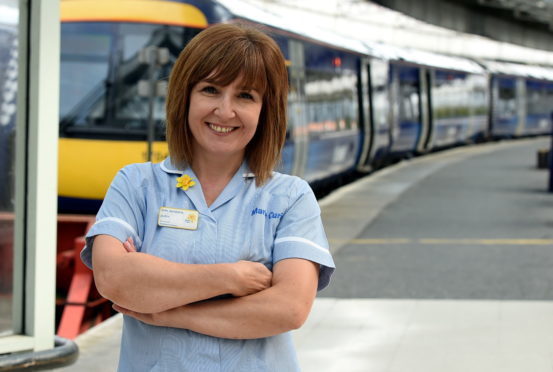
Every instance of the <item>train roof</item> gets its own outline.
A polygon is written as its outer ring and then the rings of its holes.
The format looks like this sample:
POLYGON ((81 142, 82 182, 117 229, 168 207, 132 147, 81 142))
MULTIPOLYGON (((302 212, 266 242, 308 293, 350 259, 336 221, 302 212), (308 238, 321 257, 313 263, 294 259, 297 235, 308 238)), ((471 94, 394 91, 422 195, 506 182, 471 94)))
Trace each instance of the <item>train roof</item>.
POLYGON ((451 57, 412 49, 408 49, 367 42, 353 37, 346 37, 321 28, 306 17, 298 19, 292 14, 288 14, 284 17, 272 13, 250 4, 233 0, 218 0, 219 3, 229 10, 234 16, 254 21, 310 39, 361 54, 383 59, 402 61, 431 67, 475 73, 482 73, 486 71, 478 64, 465 58, 451 57))
POLYGON ((368 49, 369 54, 377 58, 395 61, 402 61, 419 65, 443 69, 482 74, 486 71, 481 65, 471 60, 459 57, 455 57, 438 54, 430 52, 406 48, 402 48, 376 43, 364 42, 368 49))
POLYGON ((282 17, 268 12, 248 3, 234 0, 216 0, 222 5, 230 11, 234 16, 252 21, 295 34, 299 36, 342 49, 345 49, 360 54, 367 54, 367 49, 361 41, 340 36, 332 32, 325 30, 310 22, 308 18, 297 19, 293 16, 282 17))
POLYGON ((519 76, 523 77, 536 79, 541 80, 546 80, 553 81, 553 69, 539 66, 531 65, 518 64, 502 62, 492 61, 480 61, 491 73, 498 74, 514 76, 519 76))

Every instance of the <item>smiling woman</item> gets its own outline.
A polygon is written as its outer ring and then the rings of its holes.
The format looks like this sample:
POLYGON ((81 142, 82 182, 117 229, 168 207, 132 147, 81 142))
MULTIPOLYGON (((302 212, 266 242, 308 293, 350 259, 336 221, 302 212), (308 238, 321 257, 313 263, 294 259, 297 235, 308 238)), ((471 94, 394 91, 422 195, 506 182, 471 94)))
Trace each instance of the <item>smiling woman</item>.
POLYGON ((167 134, 170 156, 160 164, 133 164, 122 169, 112 182, 93 226, 87 236, 87 244, 81 255, 85 263, 93 268, 96 285, 101 294, 115 303, 115 309, 125 314, 120 363, 120 371, 164 370, 299 371, 290 332, 303 324, 309 313, 317 291, 327 286, 334 269, 317 202, 308 184, 299 178, 274 172, 285 140, 288 79, 284 59, 276 43, 260 31, 238 25, 220 24, 208 28, 193 39, 180 54, 171 73, 167 102, 167 134))
MULTIPOLYGON (((220 25, 211 28, 209 33, 201 33, 188 44, 179 57, 174 66, 169 83, 167 103, 167 138, 172 161, 178 165, 189 164, 193 162, 192 126, 185 125, 191 118, 190 110, 195 110, 191 103, 192 99, 203 97, 210 98, 210 102, 220 101, 220 90, 225 87, 224 91, 232 90, 233 101, 225 100, 218 102, 217 111, 221 119, 228 120, 225 116, 237 114, 231 108, 240 109, 250 121, 257 115, 259 124, 245 154, 249 166, 256 175, 256 182, 259 186, 266 181, 279 159, 286 134, 286 110, 288 86, 287 72, 284 59, 278 46, 267 36, 253 29, 241 28, 231 25, 220 25), (260 103, 260 112, 256 114, 260 103)), ((215 127, 219 127, 219 133, 229 129, 228 124, 214 122, 215 127)))

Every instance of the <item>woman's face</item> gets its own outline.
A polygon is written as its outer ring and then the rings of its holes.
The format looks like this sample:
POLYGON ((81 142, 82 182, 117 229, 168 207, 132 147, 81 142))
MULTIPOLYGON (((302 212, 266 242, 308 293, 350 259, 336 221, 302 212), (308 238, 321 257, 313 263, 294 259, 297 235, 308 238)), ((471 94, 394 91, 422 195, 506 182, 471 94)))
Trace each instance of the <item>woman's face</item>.
POLYGON ((202 153, 230 157, 239 157, 243 159, 246 146, 254 136, 257 127, 262 106, 262 94, 255 90, 245 90, 240 87, 240 77, 227 86, 221 86, 202 80, 193 87, 191 92, 188 119, 189 126, 194 138, 194 157, 202 153))

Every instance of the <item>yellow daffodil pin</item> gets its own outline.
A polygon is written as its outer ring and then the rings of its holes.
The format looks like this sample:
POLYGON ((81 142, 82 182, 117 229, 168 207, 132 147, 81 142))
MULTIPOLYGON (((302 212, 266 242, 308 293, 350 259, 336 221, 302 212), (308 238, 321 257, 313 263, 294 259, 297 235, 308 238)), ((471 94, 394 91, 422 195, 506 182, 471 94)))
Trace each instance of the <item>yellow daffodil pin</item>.
POLYGON ((188 175, 187 174, 183 174, 182 176, 177 178, 177 182, 176 187, 181 189, 185 191, 187 190, 191 187, 195 185, 195 181, 188 175))

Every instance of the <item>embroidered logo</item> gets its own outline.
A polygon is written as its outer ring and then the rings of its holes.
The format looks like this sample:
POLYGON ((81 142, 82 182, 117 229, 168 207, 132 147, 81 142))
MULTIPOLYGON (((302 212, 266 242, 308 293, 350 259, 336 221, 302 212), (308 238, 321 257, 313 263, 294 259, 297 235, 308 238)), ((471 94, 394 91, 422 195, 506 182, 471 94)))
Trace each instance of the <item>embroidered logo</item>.
POLYGON ((258 208, 254 208, 251 213, 251 216, 258 215, 262 215, 266 217, 268 219, 282 218, 284 214, 285 213, 278 213, 258 208))

